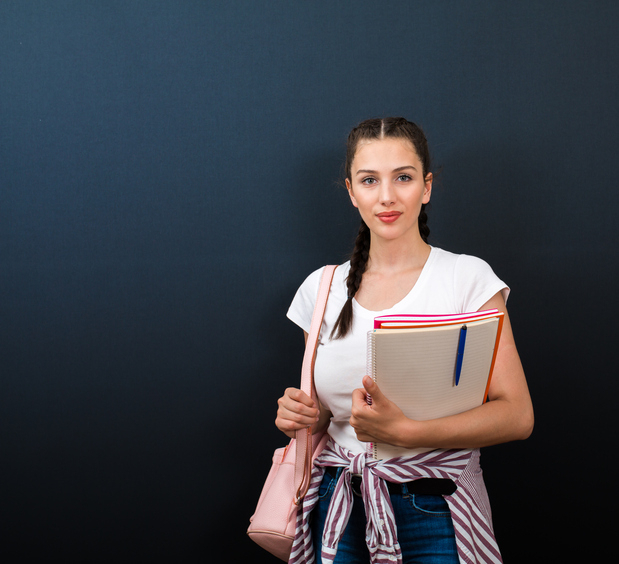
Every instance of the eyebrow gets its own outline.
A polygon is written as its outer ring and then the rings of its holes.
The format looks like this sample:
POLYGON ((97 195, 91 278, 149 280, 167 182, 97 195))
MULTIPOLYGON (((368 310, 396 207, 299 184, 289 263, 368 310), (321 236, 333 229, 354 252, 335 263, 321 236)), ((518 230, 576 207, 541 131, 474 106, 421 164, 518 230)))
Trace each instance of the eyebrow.
MULTIPOLYGON (((414 170, 417 171, 417 170, 414 166, 410 165, 406 165, 399 167, 395 168, 392 172, 397 172, 402 171, 409 168, 414 170)), ((356 175, 363 173, 365 174, 369 173, 373 174, 377 172, 378 171, 366 169, 361 169, 356 172, 356 175)))

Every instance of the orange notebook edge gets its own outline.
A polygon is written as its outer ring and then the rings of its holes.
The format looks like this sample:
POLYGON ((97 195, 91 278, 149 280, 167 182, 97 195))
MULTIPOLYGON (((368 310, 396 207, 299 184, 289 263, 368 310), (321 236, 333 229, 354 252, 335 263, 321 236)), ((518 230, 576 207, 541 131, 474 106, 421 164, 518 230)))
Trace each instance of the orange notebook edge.
POLYGON ((482 404, 486 402, 493 374, 493 372, 497 355, 499 346, 500 338, 502 330, 504 318, 504 312, 500 312, 497 316, 499 320, 494 350, 489 372, 487 384, 483 399, 482 404))

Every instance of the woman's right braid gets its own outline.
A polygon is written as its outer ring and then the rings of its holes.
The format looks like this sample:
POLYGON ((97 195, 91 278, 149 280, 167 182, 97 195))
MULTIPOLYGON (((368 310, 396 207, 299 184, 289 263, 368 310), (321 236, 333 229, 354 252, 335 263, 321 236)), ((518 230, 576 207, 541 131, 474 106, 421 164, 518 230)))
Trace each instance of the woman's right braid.
POLYGON ((346 281, 347 289, 347 299, 343 307, 331 333, 331 338, 340 338, 346 335, 351 328, 353 315, 353 307, 352 300, 359 289, 367 264, 369 258, 370 242, 371 238, 369 229, 362 219, 357 237, 356 237, 354 249, 350 261, 350 270, 346 281))
POLYGON ((355 242, 355 246, 350 261, 351 265, 349 274, 347 278, 348 299, 352 299, 360 287, 362 278, 365 271, 369 256, 370 244, 370 230, 362 219, 355 242))

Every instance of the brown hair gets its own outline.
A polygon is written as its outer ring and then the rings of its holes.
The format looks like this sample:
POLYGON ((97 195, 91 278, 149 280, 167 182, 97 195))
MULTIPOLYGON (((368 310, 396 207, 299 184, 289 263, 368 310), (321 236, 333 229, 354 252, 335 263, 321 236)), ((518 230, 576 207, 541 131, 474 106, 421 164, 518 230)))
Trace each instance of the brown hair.
MULTIPOLYGON (((425 179, 431 169, 431 161, 426 137, 421 128, 415 124, 401 117, 380 118, 363 121, 352 130, 348 136, 345 168, 346 178, 352 183, 351 168, 360 141, 390 138, 399 138, 411 142, 421 162, 423 175, 425 179)), ((366 268, 369 256, 370 242, 370 230, 362 219, 350 261, 350 271, 346 281, 347 289, 347 299, 334 326, 330 337, 337 339, 344 337, 352 328, 353 308, 352 300, 359 288, 366 268)), ((419 231, 423 241, 427 243, 430 231, 427 224, 426 204, 422 204, 418 220, 419 226, 419 231)))

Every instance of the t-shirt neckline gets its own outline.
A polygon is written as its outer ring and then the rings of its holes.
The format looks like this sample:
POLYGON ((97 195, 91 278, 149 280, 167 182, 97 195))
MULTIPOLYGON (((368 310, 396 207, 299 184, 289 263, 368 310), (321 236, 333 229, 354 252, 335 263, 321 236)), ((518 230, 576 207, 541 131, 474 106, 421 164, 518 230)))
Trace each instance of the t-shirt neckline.
POLYGON ((359 314, 364 317, 373 319, 375 316, 386 315, 396 310, 401 311, 401 305, 410 300, 416 294, 421 291, 426 279, 427 279, 436 255, 436 249, 430 245, 430 253, 417 280, 411 289, 408 294, 390 308, 378 311, 369 310, 360 305, 354 297, 353 300, 353 304, 354 312, 359 314))

